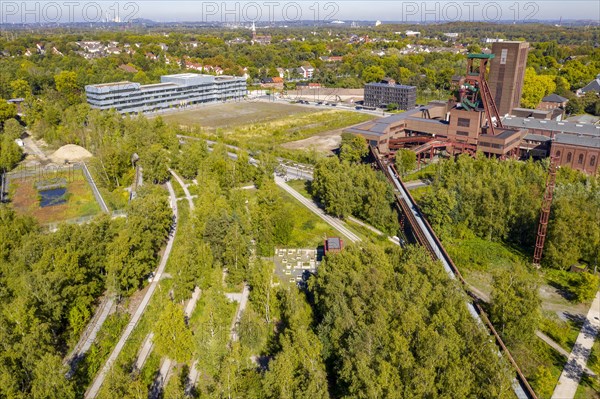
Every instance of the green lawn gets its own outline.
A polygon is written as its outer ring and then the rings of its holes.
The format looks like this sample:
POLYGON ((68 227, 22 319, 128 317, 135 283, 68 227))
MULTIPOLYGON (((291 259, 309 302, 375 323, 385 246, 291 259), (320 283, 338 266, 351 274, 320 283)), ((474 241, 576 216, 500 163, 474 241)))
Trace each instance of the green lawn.
POLYGON ((543 311, 543 318, 540 326, 540 330, 555 341, 564 349, 568 352, 572 350, 578 335, 581 328, 581 324, 571 320, 561 320, 554 311, 543 311))
POLYGON ((183 188, 180 184, 177 179, 173 178, 171 178, 171 183, 174 190, 175 194, 177 198, 185 198, 185 192, 183 188))
POLYGON ((305 207, 294 198, 282 189, 280 191, 281 199, 284 203, 287 213, 293 221, 294 226, 290 240, 287 246, 294 248, 315 248, 323 243, 326 236, 341 236, 341 234, 334 229, 319 217, 305 207))
POLYGON ((557 383, 564 366, 565 360, 563 356, 540 339, 535 339, 532 344, 526 347, 512 348, 511 353, 525 376, 540 399, 549 399, 552 393, 553 388, 557 383), (546 368, 550 373, 551 377, 544 381, 538 381, 535 377, 540 367, 546 368))
POLYGON ((402 178, 403 182, 407 182, 416 180, 432 178, 435 171, 435 164, 428 164, 421 167, 421 169, 408 174, 402 178))
POLYGON ((287 182, 288 185, 305 197, 309 199, 312 199, 312 197, 308 190, 308 188, 310 184, 310 182, 305 180, 295 179, 296 180, 291 180, 287 182))

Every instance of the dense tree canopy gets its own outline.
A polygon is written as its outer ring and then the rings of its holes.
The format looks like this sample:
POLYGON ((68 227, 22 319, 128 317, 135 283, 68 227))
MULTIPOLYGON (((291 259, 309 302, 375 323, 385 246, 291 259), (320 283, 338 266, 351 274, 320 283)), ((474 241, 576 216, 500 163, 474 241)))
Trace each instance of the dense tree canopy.
POLYGON ((333 382, 333 396, 366 398, 379 397, 406 398, 439 396, 496 398, 512 396, 510 372, 505 362, 497 356, 496 348, 490 342, 485 331, 478 327, 467 310, 461 290, 446 275, 442 266, 434 262, 422 250, 410 250, 405 253, 396 252, 388 254, 374 247, 351 247, 339 254, 328 256, 311 284, 311 290, 315 296, 318 334, 323 344, 323 351, 328 372, 333 382))
MULTIPOLYGON (((465 237, 469 231, 482 238, 494 241, 509 241, 532 251, 535 243, 542 199, 544 193, 547 163, 542 163, 494 160, 480 156, 475 159, 467 156, 462 156, 455 160, 444 161, 434 167, 432 189, 424 195, 419 203, 437 233, 443 236, 465 237)), ((600 248, 600 205, 599 201, 600 187, 597 179, 572 172, 567 168, 560 168, 549 224, 543 263, 552 267, 565 269, 581 261, 593 265, 598 259, 600 248)))
POLYGON ((334 157, 320 160, 314 168, 314 179, 312 183, 312 193, 323 205, 325 210, 332 215, 343 217, 353 215, 366 221, 377 227, 392 233, 397 227, 397 218, 392 206, 394 199, 391 187, 383 175, 372 170, 369 165, 353 165, 334 157))

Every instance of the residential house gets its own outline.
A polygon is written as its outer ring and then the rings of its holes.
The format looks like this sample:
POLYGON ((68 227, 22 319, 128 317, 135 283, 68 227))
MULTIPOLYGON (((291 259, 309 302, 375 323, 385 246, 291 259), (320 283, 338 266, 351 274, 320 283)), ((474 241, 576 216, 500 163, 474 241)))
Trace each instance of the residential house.
POLYGON ((305 79, 312 79, 314 72, 314 67, 313 67, 309 64, 304 64, 297 69, 297 72, 305 79))
POLYGON ((568 99, 557 94, 552 94, 543 98, 541 102, 537 107, 537 109, 542 110, 550 110, 558 108, 565 109, 568 99))
POLYGON ((591 92, 595 92, 596 94, 600 94, 600 74, 598 74, 595 80, 591 81, 589 84, 582 88, 576 91, 578 96, 582 96, 591 91, 591 92))
POLYGON ((283 90, 284 86, 284 80, 280 77, 270 77, 262 80, 261 79, 261 84, 260 84, 262 88, 272 88, 276 89, 283 90))
POLYGON ((138 70, 134 67, 130 65, 124 64, 123 64, 119 66, 119 70, 120 69, 125 72, 134 74, 138 72, 138 70))

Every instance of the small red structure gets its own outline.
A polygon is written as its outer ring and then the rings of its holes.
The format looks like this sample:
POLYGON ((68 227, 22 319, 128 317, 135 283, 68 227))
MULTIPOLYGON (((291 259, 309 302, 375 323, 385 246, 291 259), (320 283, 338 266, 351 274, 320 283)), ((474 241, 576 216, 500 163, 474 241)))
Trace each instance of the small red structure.
POLYGON ((342 240, 338 237, 330 237, 325 239, 324 246, 324 255, 327 255, 329 253, 335 253, 340 252, 343 248, 343 240, 342 240))

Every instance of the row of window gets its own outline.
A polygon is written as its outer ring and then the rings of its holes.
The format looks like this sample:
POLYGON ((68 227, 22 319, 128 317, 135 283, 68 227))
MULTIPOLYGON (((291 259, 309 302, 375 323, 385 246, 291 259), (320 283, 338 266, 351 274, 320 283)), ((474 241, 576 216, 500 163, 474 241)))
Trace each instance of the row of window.
MULTIPOLYGON (((590 161, 589 165, 593 167, 595 166, 596 162, 596 156, 592 155, 590 159, 590 161)), ((584 154, 579 154, 577 164, 582 165, 584 161, 584 154)), ((571 164, 572 160, 572 153, 568 151, 566 162, 571 164)), ((560 150, 556 152, 556 157, 560 157, 561 156, 561 152, 560 150)))

